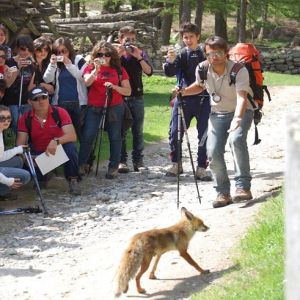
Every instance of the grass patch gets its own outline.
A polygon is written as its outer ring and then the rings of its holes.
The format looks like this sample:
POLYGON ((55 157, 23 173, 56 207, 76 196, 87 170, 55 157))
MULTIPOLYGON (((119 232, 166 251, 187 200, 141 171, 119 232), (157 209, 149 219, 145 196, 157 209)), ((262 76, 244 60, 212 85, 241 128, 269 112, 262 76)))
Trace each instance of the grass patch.
POLYGON ((203 291, 192 296, 191 300, 212 300, 219 299, 226 300, 241 299, 245 300, 270 299, 275 300, 284 299, 283 291, 284 267, 284 232, 283 193, 281 192, 277 197, 269 199, 262 207, 257 218, 256 224, 250 228, 245 238, 242 240, 238 250, 240 254, 235 263, 240 266, 238 271, 225 274, 220 285, 216 286, 210 287, 203 291))
POLYGON ((284 74, 272 72, 265 72, 263 73, 264 77, 264 80, 265 84, 269 86, 300 86, 300 76, 288 74, 284 74))

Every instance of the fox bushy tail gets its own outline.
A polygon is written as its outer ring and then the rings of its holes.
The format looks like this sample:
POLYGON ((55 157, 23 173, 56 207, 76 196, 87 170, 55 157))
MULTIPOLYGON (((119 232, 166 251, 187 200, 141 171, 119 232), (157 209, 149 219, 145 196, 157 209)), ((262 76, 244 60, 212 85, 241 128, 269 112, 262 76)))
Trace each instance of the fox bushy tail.
POLYGON ((125 251, 122 257, 118 270, 116 278, 117 287, 115 293, 115 297, 119 297, 122 293, 127 291, 128 284, 130 280, 134 277, 138 270, 142 262, 143 256, 143 249, 141 241, 137 240, 139 241, 132 241, 129 246, 125 251))

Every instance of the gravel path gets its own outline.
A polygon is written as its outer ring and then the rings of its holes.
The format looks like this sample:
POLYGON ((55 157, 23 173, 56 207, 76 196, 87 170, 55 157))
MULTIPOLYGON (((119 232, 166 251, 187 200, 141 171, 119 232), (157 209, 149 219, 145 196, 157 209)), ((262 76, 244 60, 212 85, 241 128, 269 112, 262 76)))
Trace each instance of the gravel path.
MULTIPOLYGON (((66 192, 65 180, 59 178, 52 179, 48 188, 43 193, 53 216, 45 218, 39 214, 0 216, 0 296, 0 300, 23 299, 78 299, 82 300, 93 299, 108 300, 113 298, 113 281, 120 257, 132 235, 143 230, 170 225, 178 221, 180 213, 176 206, 177 184, 176 179, 165 178, 164 173, 169 164, 168 159, 168 145, 165 141, 148 147, 145 152, 145 161, 150 170, 140 173, 132 172, 120 175, 118 180, 104 180, 104 165, 97 180, 92 176, 81 183, 85 191, 84 196, 70 198, 66 192)), ((251 168, 253 176, 252 191, 255 199, 247 203, 235 204, 219 209, 213 209, 211 204, 215 197, 212 183, 198 183, 202 201, 199 205, 188 156, 185 149, 184 165, 185 174, 181 177, 180 188, 180 204, 200 216, 210 228, 209 232, 196 234, 190 245, 189 252, 202 268, 211 270, 211 275, 199 276, 196 271, 178 256, 177 252, 170 252, 164 255, 158 267, 157 274, 158 280, 149 280, 147 272, 142 279, 142 284, 148 292, 145 296, 136 294, 134 282, 130 283, 129 291, 125 299, 186 299, 193 293, 213 284, 219 284, 224 271, 235 269, 232 259, 234 254, 232 249, 244 235, 249 225, 253 223, 258 209, 268 196, 275 192, 283 182, 285 135, 285 114, 289 111, 294 111, 300 107, 300 87, 271 88, 273 102, 265 104, 263 121, 259 126, 259 133, 262 140, 260 145, 250 146, 251 168)), ((0 207, 7 209, 31 204, 36 195, 28 187, 21 200, 0 203, 0 207)), ((194 128, 188 131, 195 157, 196 132, 194 128)), ((233 175, 233 166, 230 153, 227 151, 229 173, 233 175)), ((254 133, 252 129, 249 135, 249 144, 253 143, 254 133)))

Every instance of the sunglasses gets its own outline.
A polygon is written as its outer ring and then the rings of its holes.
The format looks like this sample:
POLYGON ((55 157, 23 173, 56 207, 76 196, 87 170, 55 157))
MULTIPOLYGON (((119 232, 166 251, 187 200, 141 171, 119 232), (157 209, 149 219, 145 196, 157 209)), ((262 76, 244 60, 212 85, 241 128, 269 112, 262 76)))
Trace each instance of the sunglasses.
POLYGON ((19 50, 25 51, 29 49, 28 48, 23 46, 21 46, 20 45, 19 50))
POLYGON ((39 96, 33 99, 31 99, 32 101, 37 102, 37 101, 44 100, 48 99, 48 96, 44 95, 40 96, 39 96))
POLYGON ((208 58, 212 58, 214 57, 219 58, 224 57, 225 53, 223 50, 220 50, 216 51, 212 51, 208 53, 206 53, 206 57, 208 58))
POLYGON ((68 52, 68 50, 67 49, 63 49, 59 51, 58 49, 56 52, 58 54, 67 54, 68 52))
POLYGON ((0 115, 0 122, 3 123, 6 121, 11 122, 12 118, 11 116, 5 116, 1 115, 3 116, 0 115))
POLYGON ((34 50, 38 52, 43 52, 43 51, 47 52, 50 50, 47 48, 38 48, 34 50))
POLYGON ((0 55, 0 58, 5 59, 6 59, 6 55, 0 55))
POLYGON ((98 53, 97 52, 96 57, 100 58, 101 57, 111 57, 111 54, 107 52, 105 53, 98 53))

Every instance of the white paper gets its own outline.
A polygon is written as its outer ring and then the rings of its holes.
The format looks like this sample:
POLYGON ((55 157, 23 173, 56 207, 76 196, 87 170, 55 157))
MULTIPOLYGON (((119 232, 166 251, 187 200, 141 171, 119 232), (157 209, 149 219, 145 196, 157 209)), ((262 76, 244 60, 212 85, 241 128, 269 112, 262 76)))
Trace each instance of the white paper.
POLYGON ((64 150, 62 146, 63 145, 58 145, 56 151, 55 155, 46 155, 45 152, 36 157, 35 160, 42 174, 43 175, 47 174, 47 173, 61 165, 68 161, 69 159, 64 150))

